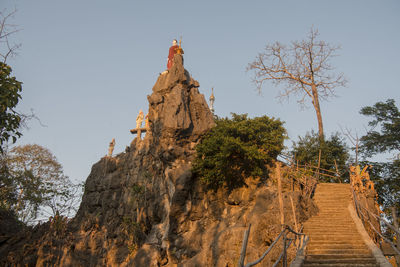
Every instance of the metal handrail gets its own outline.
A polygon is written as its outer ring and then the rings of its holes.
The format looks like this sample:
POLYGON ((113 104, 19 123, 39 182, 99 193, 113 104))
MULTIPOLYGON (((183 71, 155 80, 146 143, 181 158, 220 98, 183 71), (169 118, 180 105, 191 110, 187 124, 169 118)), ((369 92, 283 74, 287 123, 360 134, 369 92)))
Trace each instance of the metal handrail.
POLYGON ((253 262, 246 264, 245 267, 250 267, 255 265, 261 262, 265 257, 272 249, 275 245, 280 239, 286 230, 285 228, 284 230, 282 230, 275 240, 273 242, 263 254, 260 258, 253 262))
POLYGON ((367 211, 370 214, 376 218, 384 223, 388 227, 395 232, 400 235, 400 231, 397 229, 383 218, 382 218, 379 216, 373 213, 367 209, 359 203, 358 203, 360 207, 367 211))
POLYGON ((392 230, 396 232, 398 234, 400 234, 400 232, 393 226, 385 220, 370 211, 361 204, 357 198, 357 196, 354 189, 352 185, 351 184, 351 188, 353 193, 353 197, 354 203, 357 213, 359 217, 363 222, 363 223, 368 222, 368 223, 373 231, 377 234, 391 246, 396 253, 400 255, 400 251, 391 240, 381 234, 381 232, 376 229, 369 220, 366 220, 363 218, 367 217, 362 211, 362 209, 366 210, 368 213, 372 215, 379 220, 379 224, 381 221, 383 222, 392 230))
MULTIPOLYGON (((288 244, 283 250, 278 258, 275 262, 272 267, 276 267, 279 263, 282 258, 286 253, 287 250, 290 246, 293 240, 294 239, 290 239, 288 244)), ((288 264, 286 263, 283 265, 285 266, 288 264)))
MULTIPOLYGON (((283 235, 284 241, 284 246, 282 250, 283 250, 276 262, 275 262, 273 266, 276 266, 281 260, 283 256, 284 260, 283 266, 287 265, 286 253, 287 247, 288 249, 293 242, 293 240, 296 240, 299 236, 304 237, 306 237, 305 233, 297 232, 287 225, 285 225, 284 228, 275 239, 264 253, 262 254, 260 258, 252 262, 248 263, 244 265, 243 266, 244 258, 239 261, 239 265, 237 266, 244 267, 249 267, 254 266, 262 261, 282 237, 283 235), (292 233, 295 234, 295 239, 286 239, 286 234, 287 231, 292 233), (289 240, 288 244, 285 240, 289 240)), ((297 249, 303 249, 306 239, 304 238, 300 238, 301 242, 301 243, 297 249)), ((300 232, 303 229, 301 228, 300 232)))
MULTIPOLYGON (((367 221, 371 227, 374 232, 376 233, 392 247, 396 253, 400 255, 400 252, 396 247, 389 239, 384 236, 373 226, 371 222, 367 220, 363 220, 363 221, 367 221)), ((361 212, 359 213, 361 213, 363 217, 367 217, 361 212)))

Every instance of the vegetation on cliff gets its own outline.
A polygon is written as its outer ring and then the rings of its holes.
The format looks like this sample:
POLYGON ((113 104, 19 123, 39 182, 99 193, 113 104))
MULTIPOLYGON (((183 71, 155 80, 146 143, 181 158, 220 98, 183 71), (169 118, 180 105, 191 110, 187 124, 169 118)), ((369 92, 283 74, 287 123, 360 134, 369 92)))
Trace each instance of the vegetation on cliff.
MULTIPOLYGON (((319 165, 321 169, 320 172, 332 175, 332 172, 338 172, 342 177, 348 177, 348 171, 347 162, 349 158, 349 154, 347 146, 344 139, 340 135, 339 133, 335 133, 325 140, 321 140, 318 134, 313 131, 311 131, 303 137, 299 137, 298 141, 293 143, 293 148, 291 152, 294 159, 300 164, 305 164, 317 167, 319 165)), ((326 177, 322 179, 326 182, 339 182, 336 180, 332 180, 326 177)))
POLYGON ((226 118, 217 119, 215 127, 208 132, 197 147, 197 157, 193 165, 194 172, 201 180, 205 184, 211 188, 215 189, 219 187, 225 186, 231 189, 236 187, 243 186, 245 177, 267 177, 267 165, 272 163, 280 153, 284 147, 283 143, 286 137, 286 132, 280 120, 264 116, 251 119, 245 115, 232 114, 232 119, 226 118))

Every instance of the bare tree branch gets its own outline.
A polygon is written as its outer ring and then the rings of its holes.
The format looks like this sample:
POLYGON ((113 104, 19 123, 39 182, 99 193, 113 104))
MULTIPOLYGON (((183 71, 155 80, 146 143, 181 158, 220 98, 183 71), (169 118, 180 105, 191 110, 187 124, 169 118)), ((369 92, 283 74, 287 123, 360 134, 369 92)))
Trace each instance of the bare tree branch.
POLYGON ((8 58, 16 56, 18 50, 21 46, 21 44, 13 43, 11 39, 9 38, 20 30, 17 26, 13 24, 9 24, 8 21, 13 18, 13 17, 17 11, 16 9, 8 14, 6 10, 1 11, 0 14, 0 57, 2 62, 5 64, 8 58))

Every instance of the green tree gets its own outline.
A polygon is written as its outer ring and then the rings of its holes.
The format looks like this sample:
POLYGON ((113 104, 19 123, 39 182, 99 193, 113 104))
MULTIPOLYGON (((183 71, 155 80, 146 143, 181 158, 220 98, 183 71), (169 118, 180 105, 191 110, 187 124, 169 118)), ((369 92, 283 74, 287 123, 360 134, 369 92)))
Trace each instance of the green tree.
MULTIPOLYGON (((336 167, 343 178, 348 173, 346 164, 349 157, 348 149, 344 140, 339 133, 332 134, 328 139, 321 141, 318 134, 311 130, 311 133, 307 133, 304 137, 299 137, 298 141, 293 143, 292 155, 299 164, 310 164, 315 167, 318 166, 320 152, 321 150, 320 167, 322 169, 319 173, 324 173, 332 175, 332 172, 337 172, 336 167)), ((321 178, 325 181, 337 182, 337 179, 325 177, 326 178, 321 178)))
POLYGON ((332 72, 333 68, 330 63, 330 59, 335 56, 335 52, 341 47, 333 46, 321 40, 318 40, 318 31, 312 28, 307 39, 300 41, 293 41, 288 47, 278 42, 271 44, 267 44, 264 51, 258 54, 255 60, 248 65, 248 70, 253 70, 255 75, 253 79, 260 93, 264 82, 271 81, 275 85, 283 84, 286 87, 280 93, 279 98, 286 98, 293 94, 299 96, 298 103, 304 106, 307 99, 309 99, 313 106, 317 116, 319 135, 322 140, 324 138, 323 123, 320 105, 320 101, 334 95, 335 87, 346 86, 346 80, 342 74, 335 74, 332 72))
POLYGON ((75 207, 77 201, 80 197, 80 187, 72 183, 68 177, 64 175, 61 165, 53 154, 49 150, 38 145, 26 145, 22 146, 17 146, 10 150, 7 156, 7 166, 10 177, 10 183, 4 186, 4 193, 1 200, 3 207, 16 213, 20 220, 26 223, 31 223, 39 216, 54 215, 58 214, 68 216, 75 207), (4 199, 8 193, 13 198, 4 199))
POLYGON ((10 39, 18 30, 15 25, 9 23, 9 19, 16 13, 16 10, 7 14, 0 11, 0 60, 1 58, 0 67, 0 152, 2 153, 5 146, 10 139, 14 143, 21 134, 19 130, 21 121, 21 115, 16 112, 15 108, 21 98, 22 83, 17 80, 11 75, 12 71, 11 67, 5 63, 8 58, 16 55, 16 51, 20 48, 20 44, 14 44, 10 39))
POLYGON ((13 144, 21 134, 19 130, 20 127, 21 117, 14 109, 18 103, 21 98, 20 93, 22 89, 22 83, 16 80, 16 78, 11 76, 11 67, 4 63, 0 62, 0 152, 3 152, 4 145, 12 138, 13 144))
POLYGON ((371 106, 362 107, 360 114, 373 118, 368 124, 371 128, 366 135, 362 136, 360 140, 360 149, 366 161, 363 163, 372 165, 371 177, 376 184, 381 203, 386 207, 396 205, 400 209, 400 121, 400 112, 393 99, 389 99, 384 102, 378 102, 371 106), (388 161, 382 161, 378 162, 369 160, 374 156, 382 154, 392 153, 392 159, 388 161))
POLYGON ((393 99, 389 99, 385 102, 378 102, 373 106, 367 106, 362 108, 360 112, 363 115, 368 116, 373 118, 368 124, 372 129, 364 136, 360 139, 362 152, 371 156, 378 153, 393 152, 400 152, 400 113, 393 99))
POLYGON ((284 147, 283 142, 286 137, 286 130, 282 127, 283 123, 279 120, 265 116, 250 119, 245 115, 232 114, 232 119, 224 118, 216 120, 216 126, 205 136, 197 147, 197 157, 193 165, 194 173, 198 175, 203 183, 210 187, 215 189, 224 186, 230 189, 244 185, 246 177, 267 177, 267 170, 266 165, 272 163, 280 153, 284 147))

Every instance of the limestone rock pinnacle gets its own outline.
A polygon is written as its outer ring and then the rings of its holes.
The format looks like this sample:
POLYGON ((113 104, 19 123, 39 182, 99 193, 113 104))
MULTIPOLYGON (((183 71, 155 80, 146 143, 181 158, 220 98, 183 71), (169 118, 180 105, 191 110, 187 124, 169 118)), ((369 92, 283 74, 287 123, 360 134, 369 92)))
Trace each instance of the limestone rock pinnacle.
POLYGON ((186 139, 189 141, 195 141, 203 134, 213 127, 214 123, 212 114, 203 95, 199 93, 199 83, 191 77, 188 71, 184 69, 182 55, 174 55, 174 63, 167 74, 160 75, 153 88, 153 93, 148 97, 149 105, 149 119, 151 130, 151 134, 155 137, 163 139, 170 139, 179 140, 186 139))

